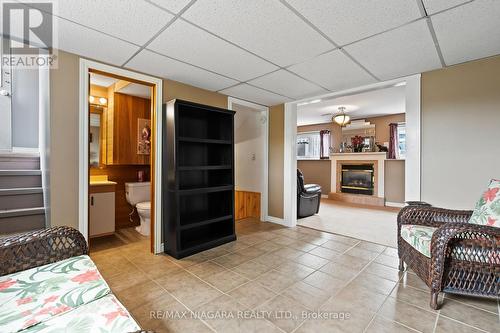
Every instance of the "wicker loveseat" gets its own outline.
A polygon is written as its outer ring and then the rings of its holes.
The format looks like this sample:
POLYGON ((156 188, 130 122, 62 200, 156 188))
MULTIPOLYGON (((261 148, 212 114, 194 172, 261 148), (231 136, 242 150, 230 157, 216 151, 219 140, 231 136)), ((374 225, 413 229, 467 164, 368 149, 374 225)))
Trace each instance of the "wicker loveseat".
POLYGON ((414 203, 401 210, 398 216, 398 250, 400 261, 400 270, 404 270, 404 262, 428 285, 431 290, 430 308, 438 309, 438 296, 440 292, 452 293, 493 298, 498 298, 500 294, 500 228, 489 226, 468 223, 473 211, 462 211, 437 208, 424 203, 414 203), (426 237, 420 237, 421 247, 428 247, 428 253, 408 241, 408 231, 413 229, 426 230, 430 232, 426 242, 426 237))
POLYGON ((58 227, 40 231, 36 231, 0 239, 0 333, 13 332, 135 332, 140 330, 139 326, 113 294, 88 255, 88 249, 85 239, 77 230, 66 227, 58 227))

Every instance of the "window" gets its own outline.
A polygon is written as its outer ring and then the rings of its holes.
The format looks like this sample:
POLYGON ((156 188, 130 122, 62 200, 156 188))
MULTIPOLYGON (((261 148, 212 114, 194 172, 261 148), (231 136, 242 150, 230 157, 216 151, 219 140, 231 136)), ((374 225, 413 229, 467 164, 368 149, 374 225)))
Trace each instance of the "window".
POLYGON ((320 159, 320 134, 319 130, 314 132, 305 132, 297 134, 297 159, 320 159))
POLYGON ((397 127, 397 138, 398 142, 397 146, 397 158, 401 159, 405 159, 406 155, 406 124, 404 123, 399 123, 397 127))

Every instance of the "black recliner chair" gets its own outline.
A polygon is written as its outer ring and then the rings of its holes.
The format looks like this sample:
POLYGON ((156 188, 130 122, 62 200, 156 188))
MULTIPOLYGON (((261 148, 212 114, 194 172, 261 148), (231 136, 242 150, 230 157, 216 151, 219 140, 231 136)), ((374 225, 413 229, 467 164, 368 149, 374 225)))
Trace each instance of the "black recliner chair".
POLYGON ((318 213, 320 204, 321 194, 321 186, 317 184, 304 184, 304 179, 303 174, 300 169, 297 169, 297 218, 302 218, 310 216, 318 213))

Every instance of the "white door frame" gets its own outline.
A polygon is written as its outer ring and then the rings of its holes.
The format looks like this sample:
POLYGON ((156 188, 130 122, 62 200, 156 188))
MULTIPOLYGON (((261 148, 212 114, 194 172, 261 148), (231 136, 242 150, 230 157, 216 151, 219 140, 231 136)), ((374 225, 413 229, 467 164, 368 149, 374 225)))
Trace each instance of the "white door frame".
POLYGON ((285 226, 294 227, 297 223, 297 205, 296 170, 297 166, 296 151, 297 117, 297 104, 303 102, 315 99, 320 99, 344 96, 389 87, 402 82, 406 83, 406 137, 407 151, 405 165, 405 201, 413 200, 418 201, 421 197, 421 74, 417 74, 411 76, 400 78, 336 92, 285 103, 284 126, 284 221, 285 226))
POLYGON ((162 80, 158 78, 89 60, 80 58, 79 81, 79 179, 79 230, 88 242, 88 188, 89 172, 88 167, 89 163, 88 148, 88 132, 89 110, 87 97, 89 93, 89 78, 88 74, 90 69, 94 69, 116 75, 126 77, 140 81, 154 84, 155 88, 156 104, 153 110, 156 121, 154 140, 156 149, 154 182, 155 190, 154 205, 155 209, 154 216, 154 253, 160 253, 162 248, 161 237, 161 186, 162 174, 161 170, 162 132, 162 80))
POLYGON ((264 113, 265 121, 264 135, 263 158, 263 178, 261 181, 261 208, 260 217, 261 221, 269 221, 268 212, 268 152, 269 130, 269 107, 232 97, 228 97, 228 109, 233 111, 233 104, 236 104, 248 107, 264 113))

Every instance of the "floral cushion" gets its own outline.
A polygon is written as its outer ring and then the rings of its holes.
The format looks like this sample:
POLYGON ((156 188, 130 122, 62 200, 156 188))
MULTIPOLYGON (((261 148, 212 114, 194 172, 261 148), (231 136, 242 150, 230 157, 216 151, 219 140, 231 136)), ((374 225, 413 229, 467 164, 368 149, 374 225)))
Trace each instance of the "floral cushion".
POLYGON ((22 332, 25 333, 42 333, 69 332, 88 333, 92 332, 107 333, 114 332, 119 333, 140 331, 140 328, 120 302, 111 293, 101 298, 79 307, 61 316, 55 316, 46 321, 30 327, 22 332))
POLYGON ((401 237, 414 248, 421 253, 427 257, 431 258, 431 251, 430 251, 432 235, 437 228, 417 225, 401 225, 401 237))
POLYGON ((495 227, 500 227, 500 180, 491 180, 487 190, 484 192, 479 200, 476 204, 473 214, 470 219, 468 223, 483 225, 487 225, 495 227))
POLYGON ((66 313, 84 304, 100 298, 110 293, 110 289, 98 271, 91 259, 86 254, 46 265, 0 277, 0 332, 4 333, 11 332, 17 332, 45 321, 55 316, 66 313))

